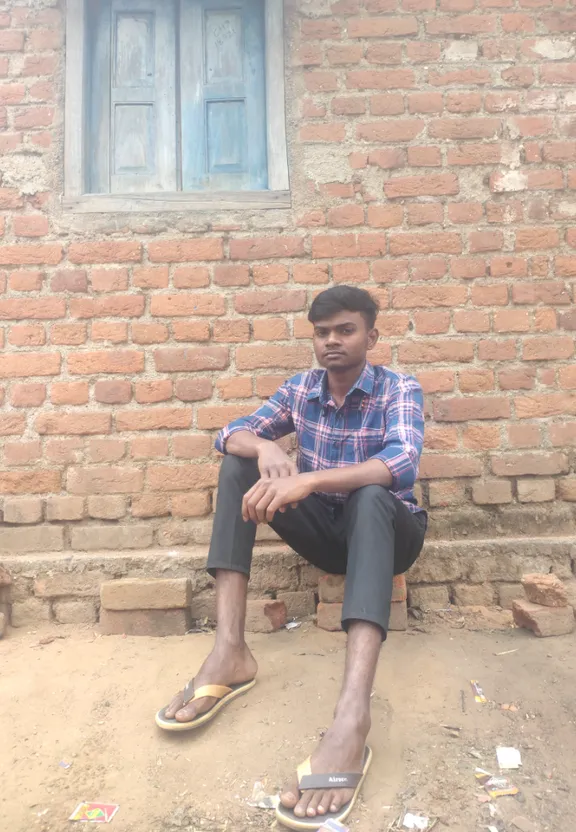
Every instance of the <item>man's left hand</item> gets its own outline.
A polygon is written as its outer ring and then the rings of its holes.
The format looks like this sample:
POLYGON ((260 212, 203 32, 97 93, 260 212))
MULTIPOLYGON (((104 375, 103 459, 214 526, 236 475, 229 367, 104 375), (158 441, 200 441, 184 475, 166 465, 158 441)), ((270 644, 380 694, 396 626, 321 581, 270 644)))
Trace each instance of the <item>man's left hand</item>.
POLYGON ((309 473, 273 479, 261 479, 247 492, 243 499, 242 508, 242 516, 245 521, 251 520, 257 524, 268 523, 272 521, 277 510, 285 511, 288 506, 294 506, 311 494, 314 489, 313 484, 313 478, 309 473))

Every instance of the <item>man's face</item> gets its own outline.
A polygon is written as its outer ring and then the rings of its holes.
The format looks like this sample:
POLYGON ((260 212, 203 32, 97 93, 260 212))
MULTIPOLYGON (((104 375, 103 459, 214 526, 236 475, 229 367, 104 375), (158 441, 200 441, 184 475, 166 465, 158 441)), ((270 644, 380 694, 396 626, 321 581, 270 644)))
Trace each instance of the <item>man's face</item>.
POLYGON ((336 372, 362 366, 366 359, 366 352, 373 348, 378 338, 378 331, 374 329, 369 330, 365 320, 361 313, 357 312, 341 311, 329 319, 318 321, 314 325, 313 343, 316 357, 320 365, 325 368, 336 372))

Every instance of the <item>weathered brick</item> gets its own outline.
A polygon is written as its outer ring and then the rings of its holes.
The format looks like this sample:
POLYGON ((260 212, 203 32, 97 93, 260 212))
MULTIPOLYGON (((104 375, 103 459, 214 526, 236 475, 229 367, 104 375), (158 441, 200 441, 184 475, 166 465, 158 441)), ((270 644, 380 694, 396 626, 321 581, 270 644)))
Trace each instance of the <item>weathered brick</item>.
POLYGON ((408 596, 410 608, 411 607, 423 610, 435 610, 448 608, 450 604, 450 597, 446 586, 410 586, 408 596))
POLYGON ((139 610, 144 609, 161 610, 185 608, 190 606, 191 598, 191 585, 189 580, 185 578, 175 578, 171 579, 135 579, 108 581, 102 582, 100 596, 103 608, 110 610, 139 610))
POLYGON ((16 497, 14 498, 7 498, 4 502, 4 522, 14 524, 33 524, 41 522, 43 511, 42 499, 34 497, 16 497))
POLYGON ((318 589, 320 602, 327 604, 340 603, 344 601, 345 579, 345 575, 323 574, 318 583, 318 589))
POLYGON ((342 603, 336 602, 327 603, 325 602, 319 602, 317 609, 317 626, 322 629, 330 631, 342 631, 342 603))
POLYGON ((124 497, 117 495, 108 495, 104 496, 88 496, 88 516, 95 519, 116 520, 125 516, 126 512, 126 502, 124 497))
POLYGON ((123 635, 157 637, 163 637, 175 635, 184 636, 191 626, 191 618, 189 609, 147 610, 125 610, 121 611, 102 609, 100 615, 99 629, 103 635, 123 635))
POLYGON ((269 633, 275 631, 284 627, 287 621, 287 610, 284 602, 278 600, 274 601, 270 600, 248 600, 247 604, 246 623, 246 631, 256 633, 269 633))
POLYGON ((512 606, 514 620, 517 626, 531 630, 539 637, 547 637, 563 635, 573 632, 575 623, 573 607, 567 606, 556 608, 541 606, 528 601, 516 600, 512 606))
POLYGON ((495 595, 493 586, 488 583, 478 585, 462 584, 456 584, 454 587, 454 600, 457 605, 462 606, 493 606, 495 601, 495 595))
POLYGON ((77 526, 71 528, 71 549, 80 551, 115 550, 145 549, 152 545, 153 539, 153 529, 146 525, 138 525, 120 524, 118 525, 99 525, 77 526))
POLYGON ((40 625, 50 620, 50 604, 46 601, 35 598, 30 598, 20 601, 16 601, 12 604, 11 615, 11 625, 16 628, 40 625))
POLYGON ((285 604, 288 618, 304 618, 315 613, 316 606, 314 592, 310 590, 301 590, 297 591, 278 592, 277 600, 285 604))
POLYGON ((556 574, 541 574, 535 573, 523 575, 521 583, 525 591, 527 600, 532 603, 548 607, 563 607, 568 605, 568 597, 564 584, 556 574))
POLYGON ((87 600, 76 600, 68 599, 54 602, 53 607, 54 618, 58 623, 63 624, 90 625, 96 623, 97 618, 95 601, 87 600))

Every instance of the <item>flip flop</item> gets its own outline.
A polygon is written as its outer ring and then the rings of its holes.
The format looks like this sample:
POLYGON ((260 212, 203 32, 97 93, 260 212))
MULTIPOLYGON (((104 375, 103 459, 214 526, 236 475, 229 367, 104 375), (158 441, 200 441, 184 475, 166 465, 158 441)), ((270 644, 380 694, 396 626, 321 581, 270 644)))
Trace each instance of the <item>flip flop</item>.
POLYGON ((279 822, 294 830, 319 830, 329 819, 342 823, 350 814, 356 802, 368 770, 372 761, 372 749, 366 745, 363 760, 363 769, 361 773, 311 774, 310 757, 298 767, 298 782, 300 791, 311 789, 317 790, 324 789, 352 788, 355 790, 351 799, 336 812, 331 812, 311 818, 300 818, 295 815, 293 810, 285 807, 280 803, 276 810, 276 817, 279 822))
POLYGON ((168 705, 156 714, 155 720, 157 725, 164 730, 177 732, 192 730, 200 727, 215 718, 219 711, 234 699, 248 692, 255 685, 256 679, 247 682, 230 686, 214 685, 205 685, 194 691, 194 680, 188 683, 183 691, 184 695, 182 708, 195 700, 206 697, 213 697, 218 700, 209 710, 202 713, 192 720, 187 722, 180 722, 173 718, 167 718, 165 715, 168 705))

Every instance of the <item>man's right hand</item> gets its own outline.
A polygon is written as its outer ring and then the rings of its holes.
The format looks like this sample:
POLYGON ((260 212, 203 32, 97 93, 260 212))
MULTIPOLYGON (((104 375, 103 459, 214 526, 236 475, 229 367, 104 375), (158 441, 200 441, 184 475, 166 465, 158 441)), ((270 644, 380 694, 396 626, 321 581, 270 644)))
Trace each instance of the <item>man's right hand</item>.
POLYGON ((293 476, 298 474, 298 470, 296 465, 282 449, 275 442, 264 440, 259 444, 257 455, 259 471, 263 479, 272 479, 293 476))

